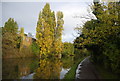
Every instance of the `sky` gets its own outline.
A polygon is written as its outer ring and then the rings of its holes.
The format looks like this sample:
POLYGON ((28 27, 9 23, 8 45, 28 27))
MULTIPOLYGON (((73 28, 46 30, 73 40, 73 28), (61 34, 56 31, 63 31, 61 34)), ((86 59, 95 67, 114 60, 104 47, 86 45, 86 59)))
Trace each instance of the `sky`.
MULTIPOLYGON (((65 42, 71 42, 71 44, 78 35, 76 30, 73 29, 78 26, 82 26, 84 21, 91 20, 89 19, 81 18, 87 15, 92 15, 94 18, 94 16, 90 10, 89 9, 89 5, 93 4, 92 3, 92 0, 89 0, 89 2, 85 0, 85 1, 82 0, 82 2, 77 1, 75 2, 66 2, 68 1, 64 2, 65 1, 61 2, 49 2, 51 9, 51 10, 56 12, 58 11, 62 11, 64 15, 64 25, 63 29, 64 28, 62 36, 62 41, 65 42)), ((10 18, 14 18, 14 19, 18 24, 19 28, 22 27, 24 27, 25 33, 31 33, 35 36, 37 24, 39 12, 40 12, 46 3, 47 2, 9 2, 5 1, 7 2, 2 2, 2 26, 4 26, 4 23, 10 18)), ((0 5, 1 7, 1 3, 0 5)))

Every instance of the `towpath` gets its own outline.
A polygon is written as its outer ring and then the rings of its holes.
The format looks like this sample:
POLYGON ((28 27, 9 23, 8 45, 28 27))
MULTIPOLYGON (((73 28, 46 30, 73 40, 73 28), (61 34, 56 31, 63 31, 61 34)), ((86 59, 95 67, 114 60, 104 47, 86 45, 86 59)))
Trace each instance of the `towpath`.
POLYGON ((86 58, 78 65, 78 67, 76 71, 76 77, 77 81, 79 80, 77 79, 95 79, 99 80, 100 78, 100 77, 95 67, 94 68, 94 64, 91 63, 89 59, 90 57, 90 56, 86 58))

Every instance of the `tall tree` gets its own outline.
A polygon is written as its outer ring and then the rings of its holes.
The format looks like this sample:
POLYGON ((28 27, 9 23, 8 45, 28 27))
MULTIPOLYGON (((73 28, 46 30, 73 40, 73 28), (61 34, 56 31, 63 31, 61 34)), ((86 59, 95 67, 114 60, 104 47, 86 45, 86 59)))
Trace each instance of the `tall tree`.
POLYGON ((17 41, 18 37, 17 32, 18 34, 18 26, 16 22, 17 21, 13 21, 15 20, 11 18, 9 19, 8 20, 5 24, 3 28, 2 35, 3 36, 2 39, 2 46, 3 54, 3 58, 6 57, 11 58, 9 57, 14 57, 14 55, 18 54, 17 46, 18 42, 17 41))
POLYGON ((57 11, 57 25, 55 29, 55 45, 54 43, 55 47, 55 51, 57 54, 61 54, 63 45, 62 44, 62 33, 64 21, 63 20, 63 14, 60 10, 58 13, 57 11))
POLYGON ((16 20, 15 22, 13 18, 9 18, 7 22, 5 24, 3 30, 3 34, 6 32, 11 32, 9 33, 17 34, 18 30, 18 26, 16 20))
MULTIPOLYGON (((42 54, 43 55, 47 56, 51 53, 55 53, 53 48, 55 44, 56 36, 56 31, 58 31, 57 34, 59 32, 58 29, 59 31, 61 26, 57 27, 56 26, 56 22, 55 13, 51 11, 50 6, 47 2, 46 4, 42 10, 39 15, 39 18, 37 23, 36 32, 37 44, 39 45, 40 49, 40 58, 42 54)), ((61 23, 62 18, 58 18, 58 19, 61 23)), ((62 31, 61 29, 60 33, 62 31)), ((60 34, 59 36, 61 36, 60 34)))

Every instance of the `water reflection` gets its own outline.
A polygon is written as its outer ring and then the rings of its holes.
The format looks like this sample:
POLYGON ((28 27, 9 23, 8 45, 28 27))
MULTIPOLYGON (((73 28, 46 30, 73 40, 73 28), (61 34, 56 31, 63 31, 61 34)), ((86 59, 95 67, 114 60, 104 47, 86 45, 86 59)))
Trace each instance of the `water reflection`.
POLYGON ((3 62, 3 76, 2 74, 3 79, 63 79, 65 74, 69 71, 74 62, 73 58, 71 57, 67 58, 69 57, 60 59, 55 58, 39 59, 41 60, 33 58, 29 59, 4 59, 3 62))
POLYGON ((62 69, 61 66, 62 64, 60 60, 58 59, 42 59, 41 58, 40 63, 39 69, 38 67, 34 76, 34 78, 39 79, 59 79, 60 77, 60 73, 62 69))
POLYGON ((5 79, 20 79, 22 77, 30 74, 33 73, 38 66, 38 59, 28 58, 24 58, 26 59, 4 59, 2 62, 2 78, 5 79))

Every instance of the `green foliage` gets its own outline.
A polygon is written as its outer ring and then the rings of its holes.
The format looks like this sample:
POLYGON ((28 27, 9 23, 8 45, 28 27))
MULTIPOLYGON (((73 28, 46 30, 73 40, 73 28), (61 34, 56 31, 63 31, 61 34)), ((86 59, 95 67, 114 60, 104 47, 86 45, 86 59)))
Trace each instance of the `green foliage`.
POLYGON ((102 63, 105 67, 110 69, 114 72, 116 73, 120 73, 120 49, 119 43, 120 45, 120 25, 119 20, 120 6, 120 2, 111 2, 106 4, 102 4, 98 2, 94 2, 93 9, 93 13, 96 17, 98 19, 92 19, 91 21, 87 21, 84 25, 82 31, 82 35, 79 36, 75 41, 75 47, 80 49, 85 48, 86 48, 91 51, 91 55, 94 62, 98 63, 102 63))
POLYGON ((2 42, 3 40, 2 45, 3 55, 3 59, 5 57, 12 58, 10 57, 15 57, 16 55, 17 53, 18 55, 18 50, 19 46, 18 43, 18 39, 19 39, 17 34, 18 32, 18 28, 17 23, 13 20, 15 19, 9 18, 11 19, 7 19, 9 20, 7 21, 2 29, 2 42))
POLYGON ((13 18, 9 18, 7 22, 5 24, 3 30, 3 34, 7 32, 9 32, 15 34, 18 32, 18 26, 16 20, 15 22, 13 18))
POLYGON ((77 68, 79 64, 84 58, 85 57, 77 59, 75 63, 68 72, 65 76, 64 79, 69 79, 69 81, 73 81, 75 79, 76 71, 77 68))
POLYGON ((63 46, 62 56, 69 56, 74 54, 74 47, 72 43, 65 42, 64 41, 63 46))
POLYGON ((65 69, 68 69, 72 67, 74 63, 74 57, 72 56, 68 56, 70 57, 62 57, 61 59, 62 63, 62 67, 65 69))
POLYGON ((33 42, 31 46, 32 52, 37 56, 39 56, 39 52, 40 50, 36 42, 33 42))
POLYGON ((89 50, 86 49, 84 45, 83 47, 82 43, 85 41, 83 40, 87 37, 83 37, 85 36, 82 34, 74 40, 74 45, 73 43, 74 47, 74 51, 75 57, 79 58, 83 58, 82 57, 90 55, 90 54, 89 50))
POLYGON ((2 29, 2 37, 3 35, 2 40, 2 44, 3 58, 16 58, 25 57, 29 57, 33 56, 32 51, 31 53, 31 48, 30 47, 26 47, 26 50, 25 47, 23 44, 23 41, 25 37, 24 32, 24 28, 22 27, 18 33, 18 26, 16 21, 13 20, 15 19, 9 18, 11 19, 7 19, 9 20, 7 21, 2 29))

